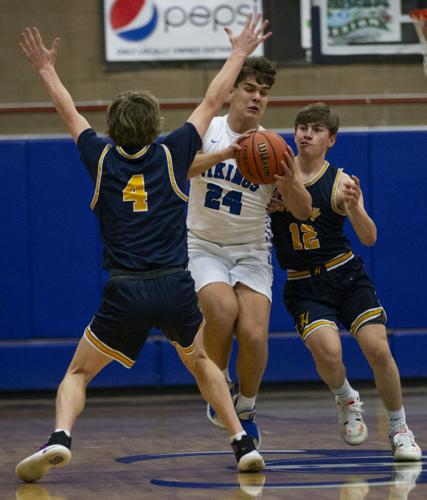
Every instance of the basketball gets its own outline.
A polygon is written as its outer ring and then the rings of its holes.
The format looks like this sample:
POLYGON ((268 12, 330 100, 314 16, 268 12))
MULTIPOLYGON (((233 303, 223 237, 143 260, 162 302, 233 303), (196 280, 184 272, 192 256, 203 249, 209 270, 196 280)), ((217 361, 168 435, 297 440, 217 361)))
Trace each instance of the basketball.
POLYGON ((262 130, 254 133, 240 142, 241 150, 237 152, 236 159, 238 168, 243 176, 248 180, 256 184, 269 184, 273 183, 275 174, 283 175, 283 169, 279 162, 284 159, 284 155, 286 148, 286 142, 280 135, 272 131, 262 130))

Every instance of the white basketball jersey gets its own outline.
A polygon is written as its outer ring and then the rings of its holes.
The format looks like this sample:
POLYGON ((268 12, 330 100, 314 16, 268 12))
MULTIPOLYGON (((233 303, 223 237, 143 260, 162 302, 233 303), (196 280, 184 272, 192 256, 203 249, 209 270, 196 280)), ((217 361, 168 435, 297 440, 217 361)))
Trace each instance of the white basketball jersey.
MULTIPOLYGON (((271 240, 270 219, 267 213, 267 206, 270 200, 274 189, 273 185, 262 185, 254 184, 242 177, 233 158, 215 165, 201 175, 191 178, 187 223, 188 229, 197 237, 220 244, 227 245, 250 243, 263 243, 271 240)), ((232 143, 241 135, 232 131, 228 126, 227 116, 215 117, 212 121, 203 140, 202 152, 207 153, 222 150, 232 143)))

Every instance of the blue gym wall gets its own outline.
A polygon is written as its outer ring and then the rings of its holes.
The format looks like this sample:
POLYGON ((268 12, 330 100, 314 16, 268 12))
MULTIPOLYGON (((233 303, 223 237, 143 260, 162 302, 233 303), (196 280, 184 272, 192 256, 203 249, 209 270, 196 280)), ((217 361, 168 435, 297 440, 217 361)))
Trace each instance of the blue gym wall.
MULTIPOLYGON (((0 199, 2 243, 0 247, 0 261, 3 265, 0 292, 0 391, 54 389, 60 381, 73 353, 77 341, 99 303, 105 276, 101 268, 101 249, 96 218, 88 208, 94 189, 70 139, 0 139, 0 160, 3 189, 0 199)), ((378 240, 374 248, 362 248, 348 227, 355 251, 364 257, 368 271, 375 282, 380 299, 387 311, 390 344, 403 378, 427 377, 427 371, 427 311, 424 288, 427 276, 424 260, 426 238, 427 206, 424 199, 427 188, 427 130, 402 130, 398 131, 342 132, 328 157, 329 161, 361 179, 367 209, 378 225, 378 240)), ((285 277, 276 264, 270 330, 270 357, 264 380, 268 382, 315 381, 318 377, 308 353, 294 332, 292 323, 282 304, 282 290, 285 277)), ((114 362, 92 382, 91 387, 123 387, 149 385, 155 386, 194 383, 179 363, 172 347, 159 334, 152 334, 135 367, 129 371, 114 362)), ((343 335, 344 353, 350 378, 368 381, 373 377, 353 338, 343 335)), ((292 144, 291 136, 283 135, 292 144)))

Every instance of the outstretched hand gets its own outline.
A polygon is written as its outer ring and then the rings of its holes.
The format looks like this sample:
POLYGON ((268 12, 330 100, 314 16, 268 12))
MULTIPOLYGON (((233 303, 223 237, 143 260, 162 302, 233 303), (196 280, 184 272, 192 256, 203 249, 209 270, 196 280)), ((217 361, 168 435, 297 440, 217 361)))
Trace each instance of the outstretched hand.
POLYGON ((342 191, 343 199, 345 207, 346 212, 349 212, 359 205, 362 194, 360 184, 360 180, 355 175, 351 175, 350 179, 344 181, 342 191))
POLYGON ((239 35, 234 35, 232 31, 227 27, 224 29, 228 36, 232 47, 235 50, 244 52, 246 55, 250 55, 257 47, 261 43, 271 37, 272 33, 273 32, 263 33, 269 21, 265 20, 257 27, 261 19, 261 14, 257 14, 254 18, 252 14, 248 16, 243 29, 239 35))
POLYGON ((54 66, 59 46, 59 38, 55 38, 50 49, 46 49, 39 31, 36 27, 30 28, 28 26, 22 34, 22 40, 19 44, 24 54, 29 62, 34 68, 35 70, 40 71, 49 67, 54 66))

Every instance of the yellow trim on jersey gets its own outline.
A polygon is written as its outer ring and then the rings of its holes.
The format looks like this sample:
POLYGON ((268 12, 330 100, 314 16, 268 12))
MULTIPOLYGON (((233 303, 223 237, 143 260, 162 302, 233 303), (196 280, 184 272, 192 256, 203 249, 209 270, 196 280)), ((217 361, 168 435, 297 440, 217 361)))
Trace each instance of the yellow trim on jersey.
POLYGON ((306 270, 301 271, 289 270, 287 272, 288 279, 291 280, 295 280, 299 279, 306 278, 310 277, 311 275, 310 271, 306 270))
POLYGON ((188 200, 188 196, 180 190, 176 181, 173 169, 173 163, 171 154, 168 148, 165 144, 161 144, 165 152, 167 160, 169 176, 171 185, 173 189, 179 198, 180 197, 183 201, 187 202, 188 200))
POLYGON ((340 179, 343 173, 343 169, 339 168, 337 172, 337 174, 334 183, 331 196, 331 206, 333 211, 340 215, 346 216, 346 212, 338 208, 337 204, 336 203, 336 199, 339 182, 340 179))
POLYGON ((323 176, 329 166, 329 162, 325 161, 325 162, 322 168, 318 174, 311 180, 308 182, 304 183, 304 185, 305 187, 313 185, 316 182, 323 176))
POLYGON ((87 341, 96 349, 111 358, 117 361, 127 368, 132 368, 135 362, 126 356, 122 353, 109 347, 105 344, 100 341, 93 333, 88 326, 85 330, 84 334, 87 341))
POLYGON ((125 151, 121 146, 116 146, 116 150, 119 151, 117 152, 127 159, 137 159, 143 156, 147 151, 150 146, 151 145, 147 145, 135 153, 134 154, 130 154, 125 151))
POLYGON ((101 179, 102 175, 103 164, 105 157, 108 152, 112 147, 112 145, 111 144, 107 144, 102 152, 98 161, 97 177, 95 187, 95 191, 92 200, 90 204, 90 208, 93 210, 98 200, 100 188, 101 179))
POLYGON ((341 254, 325 263, 325 267, 328 271, 329 270, 336 268, 352 259, 354 255, 352 251, 348 251, 348 252, 341 254))
POLYGON ((377 307, 379 308, 370 309, 362 313, 355 319, 351 325, 350 332, 353 336, 356 336, 358 330, 367 322, 371 320, 379 317, 383 315, 385 316, 385 310, 381 307, 377 307))
POLYGON ((319 274, 322 266, 328 271, 332 270, 346 263, 351 260, 354 256, 353 251, 348 251, 348 252, 341 254, 321 265, 314 266, 313 271, 311 272, 308 270, 302 270, 300 271, 288 269, 287 274, 288 280, 295 280, 308 278, 312 276, 312 272, 314 272, 314 274, 319 274), (315 271, 319 269, 318 273, 315 271))
POLYGON ((335 322, 326 320, 316 320, 304 328, 302 333, 301 334, 302 340, 305 341, 309 335, 319 328, 323 326, 328 326, 336 330, 338 330, 338 328, 335 322))

